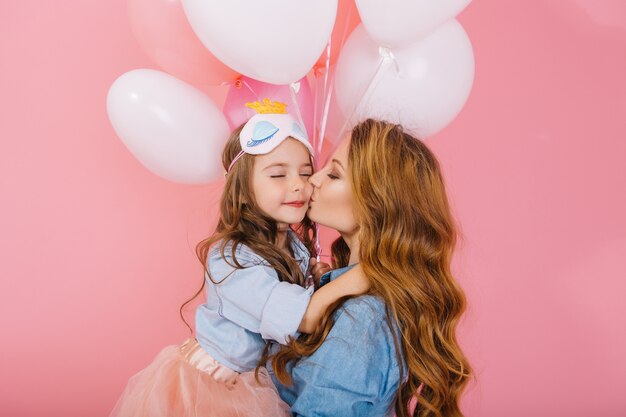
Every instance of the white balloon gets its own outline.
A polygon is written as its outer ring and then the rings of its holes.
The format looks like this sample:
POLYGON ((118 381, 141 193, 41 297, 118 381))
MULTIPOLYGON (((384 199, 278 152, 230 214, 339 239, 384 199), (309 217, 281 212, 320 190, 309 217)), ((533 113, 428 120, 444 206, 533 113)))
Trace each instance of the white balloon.
POLYGON ((474 58, 470 41, 461 25, 455 20, 450 20, 427 37, 405 48, 387 51, 380 47, 370 38, 362 25, 358 26, 344 46, 338 61, 335 82, 335 90, 339 106, 346 117, 351 118, 349 125, 369 117, 400 124, 419 137, 427 137, 441 130, 453 120, 463 107, 470 93, 474 75, 474 58))
POLYGON ((159 176, 175 182, 196 184, 210 182, 223 176, 224 169, 221 162, 222 148, 230 132, 226 118, 212 100, 195 88, 172 76, 159 71, 147 69, 138 69, 123 74, 110 87, 107 98, 107 109, 109 118, 118 136, 136 158, 148 169, 159 176))
POLYGON ((381 45, 389 48, 405 46, 429 34, 439 26, 459 14, 472 0, 355 0, 363 24, 367 30, 371 38, 381 45))
POLYGON ((221 61, 241 74, 265 82, 277 84, 287 84, 298 81, 308 73, 325 48, 333 28, 337 9, 337 0, 265 0, 261 1, 241 0, 182 0, 185 13, 194 31, 206 47, 221 61))

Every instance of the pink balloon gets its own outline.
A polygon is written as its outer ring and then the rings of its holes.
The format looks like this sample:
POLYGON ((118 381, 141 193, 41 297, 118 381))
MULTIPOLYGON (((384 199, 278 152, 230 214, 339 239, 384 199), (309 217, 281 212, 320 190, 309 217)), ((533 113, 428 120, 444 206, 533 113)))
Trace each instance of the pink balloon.
POLYGON ((191 83, 216 85, 225 82, 232 82, 239 76, 237 72, 226 66, 204 47, 191 28, 184 13, 180 0, 129 0, 129 14, 132 29, 139 43, 149 56, 163 69, 170 74, 191 83))
POLYGON ((310 139, 312 138, 313 114, 313 100, 311 94, 311 90, 307 80, 304 78, 294 84, 295 103, 294 104, 290 85, 278 85, 266 83, 243 76, 230 87, 225 103, 223 111, 231 128, 234 129, 246 121, 257 112, 245 106, 245 103, 249 102, 260 101, 265 98, 287 104, 287 111, 298 119, 297 110, 298 108, 310 139))

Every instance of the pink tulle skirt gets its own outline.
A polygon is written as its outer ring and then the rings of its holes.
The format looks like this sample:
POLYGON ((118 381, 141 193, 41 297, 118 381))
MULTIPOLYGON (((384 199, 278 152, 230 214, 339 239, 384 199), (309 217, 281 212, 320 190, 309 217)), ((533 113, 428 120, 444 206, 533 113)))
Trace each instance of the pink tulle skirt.
POLYGON ((218 363, 193 339, 189 339, 179 346, 169 346, 162 350, 156 358, 149 366, 132 377, 110 416, 115 417, 235 417, 275 417, 290 416, 289 406, 282 401, 265 368, 260 369, 258 383, 255 378, 254 371, 238 373, 218 363))

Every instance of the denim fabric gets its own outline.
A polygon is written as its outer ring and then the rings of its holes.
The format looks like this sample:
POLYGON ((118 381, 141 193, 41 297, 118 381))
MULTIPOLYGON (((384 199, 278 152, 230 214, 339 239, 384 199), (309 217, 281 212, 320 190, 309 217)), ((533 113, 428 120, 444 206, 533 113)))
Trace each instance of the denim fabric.
MULTIPOLYGON (((335 323, 323 344, 313 355, 302 359, 294 366, 288 368, 293 378, 293 386, 283 386, 272 376, 283 400, 290 405, 293 416, 312 417, 351 417, 379 417, 393 414, 393 403, 400 384, 400 371, 391 329, 386 319, 385 303, 379 298, 367 295, 349 299, 334 314, 335 323)), ((326 284, 351 268, 345 267, 326 274, 322 277, 321 284, 326 284)), ((393 327, 398 337, 397 326, 393 327)))
MULTIPOLYGON (((304 288, 298 285, 279 281, 276 271, 267 264, 264 260, 245 245, 238 245, 235 256, 244 269, 234 268, 230 248, 226 249, 224 258, 220 255, 219 245, 209 253, 207 264, 212 280, 206 277, 206 302, 196 309, 196 337, 200 345, 219 362, 238 372, 244 372, 256 368, 267 340, 274 340, 284 344, 288 336, 296 336, 298 328, 311 297, 314 288, 304 288)), ((309 263, 309 253, 296 234, 290 231, 291 246, 302 271, 306 275, 309 263)))

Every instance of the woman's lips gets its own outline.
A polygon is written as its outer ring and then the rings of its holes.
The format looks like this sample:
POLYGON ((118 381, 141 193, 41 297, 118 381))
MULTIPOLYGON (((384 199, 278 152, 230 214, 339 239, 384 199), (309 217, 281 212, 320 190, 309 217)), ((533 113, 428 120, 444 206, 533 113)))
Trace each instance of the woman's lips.
POLYGON ((305 204, 305 202, 303 201, 291 201, 293 202, 288 202, 283 204, 291 206, 293 207, 300 208, 304 206, 305 204))

